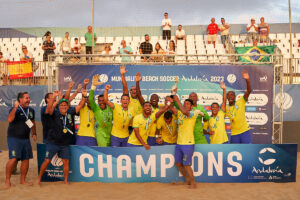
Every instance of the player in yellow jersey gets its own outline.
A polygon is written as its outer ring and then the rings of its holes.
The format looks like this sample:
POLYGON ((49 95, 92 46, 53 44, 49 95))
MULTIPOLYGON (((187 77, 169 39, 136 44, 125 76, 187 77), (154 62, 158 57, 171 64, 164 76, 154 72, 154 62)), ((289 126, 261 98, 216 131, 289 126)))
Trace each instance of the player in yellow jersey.
MULTIPOLYGON (((177 95, 174 95, 173 98, 177 104, 180 110, 177 113, 178 127, 178 131, 177 144, 175 148, 175 161, 176 165, 181 173, 184 177, 188 185, 192 188, 196 188, 196 184, 194 178, 193 171, 191 167, 192 163, 192 158, 194 151, 194 146, 195 142, 194 137, 194 128, 197 118, 201 111, 197 110, 193 111, 192 107, 194 102, 190 99, 185 99, 183 107, 177 95)), ((176 109, 174 106, 172 110, 176 109)))
POLYGON ((128 107, 130 102, 129 95, 124 93, 121 97, 121 105, 119 104, 115 104, 109 101, 108 98, 108 90, 112 88, 109 84, 105 86, 104 99, 105 103, 113 110, 113 125, 111 133, 111 146, 114 147, 123 147, 127 146, 127 144, 129 133, 128 127, 130 122, 133 118, 134 114, 134 110, 132 110, 128 107))
POLYGON ((234 92, 230 90, 227 94, 227 98, 229 103, 230 104, 226 106, 226 114, 229 118, 231 123, 231 136, 230 143, 251 143, 251 138, 250 127, 247 121, 246 122, 245 109, 245 105, 252 90, 250 82, 249 75, 247 71, 243 71, 242 73, 242 77, 246 80, 247 88, 246 92, 244 94, 240 99, 236 101, 236 96, 234 92))
POLYGON ((149 134, 151 125, 153 124, 155 120, 161 116, 168 108, 168 106, 165 106, 157 112, 152 112, 152 108, 150 103, 151 102, 147 101, 143 103, 143 113, 138 115, 134 117, 133 123, 133 127, 134 129, 129 138, 127 146, 129 147, 138 146, 144 146, 145 149, 148 150, 150 149, 150 145, 147 143, 147 139, 149 134))
POLYGON ((211 107, 212 113, 212 114, 208 122, 208 125, 209 131, 206 131, 207 127, 205 125, 204 128, 204 133, 210 135, 210 143, 213 144, 224 144, 228 143, 228 138, 225 127, 225 122, 224 117, 225 119, 226 103, 226 86, 223 81, 220 84, 221 89, 223 89, 223 100, 221 105, 221 109, 219 109, 219 104, 217 103, 212 103, 211 107))
POLYGON ((176 144, 177 138, 177 124, 176 115, 173 115, 172 111, 169 110, 164 113, 163 117, 160 117, 157 121, 157 130, 156 134, 157 138, 157 142, 158 144, 167 145, 176 144))
MULTIPOLYGON (((152 125, 151 125, 149 134, 148 139, 148 141, 147 141, 149 145, 153 146, 157 145, 156 140, 155 134, 156 132, 157 121, 156 119, 152 125)), ((165 105, 159 105, 159 96, 156 94, 152 94, 150 98, 151 108, 152 106, 152 112, 156 113, 157 112, 159 111, 159 107, 163 107, 165 105)), ((137 94, 140 104, 142 104, 146 101, 145 100, 142 95, 141 92, 140 88, 140 84, 139 84, 142 79, 140 72, 139 71, 136 75, 136 90, 137 94)))
MULTIPOLYGON (((137 91, 135 86, 132 86, 130 89, 130 95, 129 93, 127 83, 125 78, 125 74, 129 71, 126 71, 126 65, 122 64, 122 66, 120 68, 120 72, 122 81, 123 89, 123 94, 125 94, 129 95, 130 99, 129 108, 130 110, 134 110, 134 113, 133 118, 136 115, 140 114, 144 111, 142 111, 142 107, 137 95, 137 91)), ((131 123, 130 126, 132 125, 131 123)))

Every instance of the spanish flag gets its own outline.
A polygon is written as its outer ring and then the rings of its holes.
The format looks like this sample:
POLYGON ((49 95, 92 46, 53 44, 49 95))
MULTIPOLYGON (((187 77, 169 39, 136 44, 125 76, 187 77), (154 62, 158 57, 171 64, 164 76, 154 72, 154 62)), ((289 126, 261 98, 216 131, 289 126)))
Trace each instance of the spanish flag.
POLYGON ((12 62, 7 62, 9 77, 9 79, 19 79, 33 77, 32 64, 32 62, 24 61, 14 61, 12 62))
POLYGON ((235 50, 237 54, 257 54, 259 55, 247 56, 239 56, 239 61, 242 62, 249 62, 253 63, 266 62, 270 62, 270 57, 268 56, 264 56, 264 54, 274 54, 274 49, 277 47, 274 45, 272 46, 261 46, 243 47, 235 47, 235 50))

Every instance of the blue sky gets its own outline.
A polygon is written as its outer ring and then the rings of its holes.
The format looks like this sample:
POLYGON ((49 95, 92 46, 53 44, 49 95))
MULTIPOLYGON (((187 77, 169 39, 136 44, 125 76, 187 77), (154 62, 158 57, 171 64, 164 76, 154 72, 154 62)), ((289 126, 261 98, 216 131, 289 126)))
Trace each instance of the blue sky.
MULTIPOLYGON (((147 26, 155 26, 160 25, 164 12, 168 12, 174 24, 192 25, 203 24, 208 24, 211 17, 216 17, 218 24, 220 18, 224 17, 228 23, 235 24, 244 24, 249 22, 251 17, 258 19, 263 15, 267 23, 288 23, 288 0, 253 0, 249 1, 241 0, 148 0, 95 0, 95 26, 100 27, 147 26)), ((92 22, 91 12, 92 8, 92 0, 0 0, 0 28, 15 27, 85 27, 92 22)), ((300 0, 291 0, 292 6, 292 22, 300 23, 300 0)))

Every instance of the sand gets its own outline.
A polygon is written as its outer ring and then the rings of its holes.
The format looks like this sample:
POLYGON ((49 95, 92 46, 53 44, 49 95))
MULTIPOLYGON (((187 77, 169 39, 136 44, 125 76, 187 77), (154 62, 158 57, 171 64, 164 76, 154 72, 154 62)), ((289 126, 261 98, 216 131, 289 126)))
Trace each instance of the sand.
MULTIPOLYGON (((172 200, 177 199, 186 200, 191 199, 200 200, 204 199, 223 200, 232 200, 236 199, 241 200, 275 200, 279 199, 290 200, 296 200, 300 199, 300 173, 299 160, 297 166, 297 182, 289 183, 197 183, 197 189, 188 189, 186 185, 177 185, 158 183, 100 183, 96 182, 90 183, 72 183, 69 185, 65 185, 61 182, 51 183, 42 183, 41 187, 27 186, 23 186, 19 184, 20 175, 13 175, 11 181, 13 186, 9 189, 4 191, 5 171, 5 167, 8 157, 8 151, 3 151, 0 155, 0 200, 35 200, 39 199, 56 200, 82 200, 105 199, 123 199, 138 200, 157 199, 172 200)), ((37 176, 37 167, 36 152, 34 152, 34 159, 30 161, 30 166, 27 181, 34 182, 37 176)))

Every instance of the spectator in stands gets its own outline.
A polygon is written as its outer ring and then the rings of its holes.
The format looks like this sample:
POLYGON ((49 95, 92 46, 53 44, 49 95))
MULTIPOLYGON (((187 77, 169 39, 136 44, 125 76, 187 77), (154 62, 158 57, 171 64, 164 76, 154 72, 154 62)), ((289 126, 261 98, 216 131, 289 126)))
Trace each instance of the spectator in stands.
MULTIPOLYGON (((169 43, 169 49, 165 52, 168 54, 175 54, 176 52, 176 48, 175 43, 172 39, 169 43)), ((170 62, 174 62, 174 56, 167 56, 166 61, 170 62)))
POLYGON ((31 62, 33 61, 33 57, 32 53, 30 53, 25 45, 23 45, 22 48, 22 53, 20 57, 20 60, 23 61, 27 61, 31 62))
POLYGON ((253 46, 257 46, 258 41, 256 40, 258 39, 253 39, 253 46))
POLYGON ((47 40, 47 36, 49 35, 51 39, 51 32, 49 31, 47 31, 42 38, 43 42, 47 40))
POLYGON ((91 43, 93 43, 92 38, 92 26, 88 26, 88 31, 85 35, 86 45, 86 54, 92 54, 92 46, 95 46, 96 40, 97 42, 97 37, 95 33, 94 34, 94 44, 91 43))
POLYGON ((269 26, 268 24, 264 22, 264 17, 261 17, 260 19, 261 23, 258 25, 259 39, 260 43, 265 43, 269 42, 269 37, 268 39, 269 33, 270 31, 269 26))
POLYGON ((61 50, 63 54, 69 54, 71 49, 71 42, 69 37, 69 33, 67 31, 65 34, 65 37, 61 40, 60 45, 60 52, 61 50))
MULTIPOLYGON (((132 48, 131 47, 126 45, 126 41, 124 40, 121 41, 122 48, 121 48, 119 53, 122 55, 127 54, 133 54, 132 48)), ((122 58, 122 62, 129 62, 131 61, 131 57, 127 56, 123 56, 122 58)))
POLYGON ((247 27, 247 32, 248 32, 246 40, 249 44, 250 43, 255 39, 257 39, 257 35, 258 27, 255 23, 255 18, 254 20, 252 17, 251 22, 247 27))
POLYGON ((74 40, 74 44, 72 46, 71 50, 73 54, 80 54, 81 46, 78 40, 78 38, 75 38, 74 40))
POLYGON ((54 49, 55 51, 56 47, 53 41, 51 41, 51 36, 49 35, 48 34, 47 39, 48 40, 44 41, 42 48, 44 51, 43 57, 43 61, 48 61, 48 55, 54 54, 54 49))
POLYGON ((8 77, 7 73, 8 74, 7 72, 6 65, 2 65, 1 63, 9 62, 9 59, 7 59, 3 57, 3 53, 1 51, 0 54, 0 71, 3 72, 5 72, 0 74, 0 75, 2 74, 3 83, 1 84, 6 85, 8 84, 8 77))
POLYGON ((227 42, 228 44, 229 38, 229 31, 230 27, 229 24, 225 23, 225 19, 223 18, 221 18, 221 26, 220 24, 219 29, 221 33, 221 41, 224 46, 225 49, 226 47, 227 42))
MULTIPOLYGON (((159 42, 157 42, 155 46, 155 48, 153 52, 151 53, 154 54, 163 54, 165 53, 161 46, 159 42)), ((152 59, 154 61, 162 61, 163 59, 163 57, 161 56, 153 56, 152 59)))
POLYGON ((185 32, 182 28, 182 25, 178 25, 178 30, 176 30, 175 40, 176 46, 177 44, 177 40, 185 40, 186 43, 186 37, 185 32))
POLYGON ((215 48, 215 43, 217 36, 218 30, 219 30, 218 26, 215 22, 215 18, 212 18, 211 20, 211 24, 208 25, 207 29, 206 33, 207 31, 208 39, 208 44, 214 43, 213 44, 215 48))
POLYGON ((166 13, 168 12, 164 13, 164 19, 162 21, 161 26, 162 24, 163 34, 163 40, 167 40, 165 39, 170 40, 171 38, 171 28, 172 24, 171 19, 168 18, 168 13, 166 13))
MULTIPOLYGON (((148 34, 146 34, 145 37, 145 42, 141 43, 140 47, 139 48, 139 53, 142 54, 151 54, 153 50, 152 44, 150 43, 150 39, 148 34)), ((145 61, 149 59, 149 56, 143 57, 142 55, 141 59, 145 59, 143 60, 145 61)))
POLYGON ((112 57, 107 56, 107 55, 110 55, 111 48, 109 44, 106 44, 104 50, 104 52, 103 50, 101 54, 104 55, 106 55, 106 56, 102 57, 101 56, 101 61, 106 62, 108 62, 112 60, 112 57))

